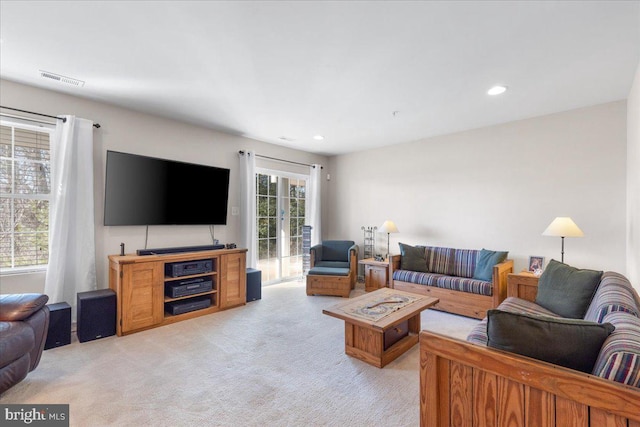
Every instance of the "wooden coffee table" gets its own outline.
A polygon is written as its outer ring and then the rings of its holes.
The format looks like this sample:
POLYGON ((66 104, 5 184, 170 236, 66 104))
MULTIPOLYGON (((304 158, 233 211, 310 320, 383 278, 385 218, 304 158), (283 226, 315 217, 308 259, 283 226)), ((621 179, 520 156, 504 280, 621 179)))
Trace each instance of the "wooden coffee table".
POLYGON ((439 302, 437 298, 386 288, 385 288, 342 302, 323 310, 323 313, 345 321, 345 353, 372 365, 381 368, 394 360, 413 346, 418 343, 421 312, 439 302))

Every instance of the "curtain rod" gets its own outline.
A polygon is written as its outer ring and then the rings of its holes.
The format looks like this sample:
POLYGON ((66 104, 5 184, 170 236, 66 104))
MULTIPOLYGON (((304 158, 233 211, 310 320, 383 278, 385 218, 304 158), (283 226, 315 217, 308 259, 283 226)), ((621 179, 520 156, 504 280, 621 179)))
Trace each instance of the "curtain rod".
MULTIPOLYGON (((66 118, 64 117, 59 117, 40 113, 24 110, 9 107, 1 106, 0 107, 0 108, 5 109, 16 111, 24 113, 36 115, 44 117, 53 118, 53 119, 62 120, 63 123, 66 123, 66 118)), ((97 129, 101 127, 102 126, 98 123, 94 123, 93 126, 97 129)), ((30 119, 26 118, 24 119, 28 120, 30 119)))
MULTIPOLYGON (((311 167, 315 167, 315 165, 313 165, 282 159, 256 154, 253 154, 257 157, 272 160, 277 161, 294 164, 311 167)), ((240 154, 244 155, 246 151, 240 150, 239 153, 240 154)), ((323 169, 323 166, 321 166, 321 169, 323 169)))

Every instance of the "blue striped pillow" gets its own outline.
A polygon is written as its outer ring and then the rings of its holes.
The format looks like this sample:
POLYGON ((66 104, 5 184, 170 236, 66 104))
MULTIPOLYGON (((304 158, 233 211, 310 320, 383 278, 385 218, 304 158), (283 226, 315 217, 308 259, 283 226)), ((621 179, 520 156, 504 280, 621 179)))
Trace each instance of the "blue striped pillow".
POLYGON ((614 325, 616 329, 604 342, 593 370, 593 374, 603 378, 636 387, 640 387, 640 319, 626 312, 616 312, 606 315, 604 320, 614 325))

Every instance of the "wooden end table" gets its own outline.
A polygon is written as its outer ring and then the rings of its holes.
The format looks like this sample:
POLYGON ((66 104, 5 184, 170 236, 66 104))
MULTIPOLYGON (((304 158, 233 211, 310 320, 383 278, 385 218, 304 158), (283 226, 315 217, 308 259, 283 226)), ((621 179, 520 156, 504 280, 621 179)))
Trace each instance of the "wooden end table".
POLYGON ((388 260, 381 261, 377 261, 373 258, 366 258, 359 261, 360 264, 365 266, 365 291, 369 292, 384 288, 389 286, 389 264, 388 260))
POLYGON ((535 276, 532 272, 524 271, 518 273, 509 273, 507 279, 507 297, 516 297, 530 301, 534 303, 537 295, 539 277, 535 276))
POLYGON ((397 358, 413 346, 418 343, 420 328, 420 319, 422 311, 437 304, 439 300, 435 298, 388 288, 384 288, 337 304, 324 310, 324 314, 344 320, 345 324, 345 354, 357 358, 376 367, 381 368, 397 358), (400 298, 407 296, 416 300, 377 320, 367 319, 354 313, 354 309, 361 307, 370 307, 383 304, 379 302, 386 299, 393 300, 394 296, 400 298))

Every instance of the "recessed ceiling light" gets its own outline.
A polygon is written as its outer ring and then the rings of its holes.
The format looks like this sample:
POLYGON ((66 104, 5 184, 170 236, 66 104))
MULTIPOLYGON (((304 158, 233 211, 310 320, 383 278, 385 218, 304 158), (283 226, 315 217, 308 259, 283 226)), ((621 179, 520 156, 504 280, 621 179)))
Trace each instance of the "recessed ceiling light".
POLYGON ((490 95, 498 95, 504 93, 507 89, 507 87, 505 86, 501 86, 497 85, 499 86, 495 86, 490 89, 489 89, 487 93, 490 95))
POLYGON ((324 137, 320 135, 315 135, 314 137, 313 135, 313 139, 320 141, 324 139, 324 137))

